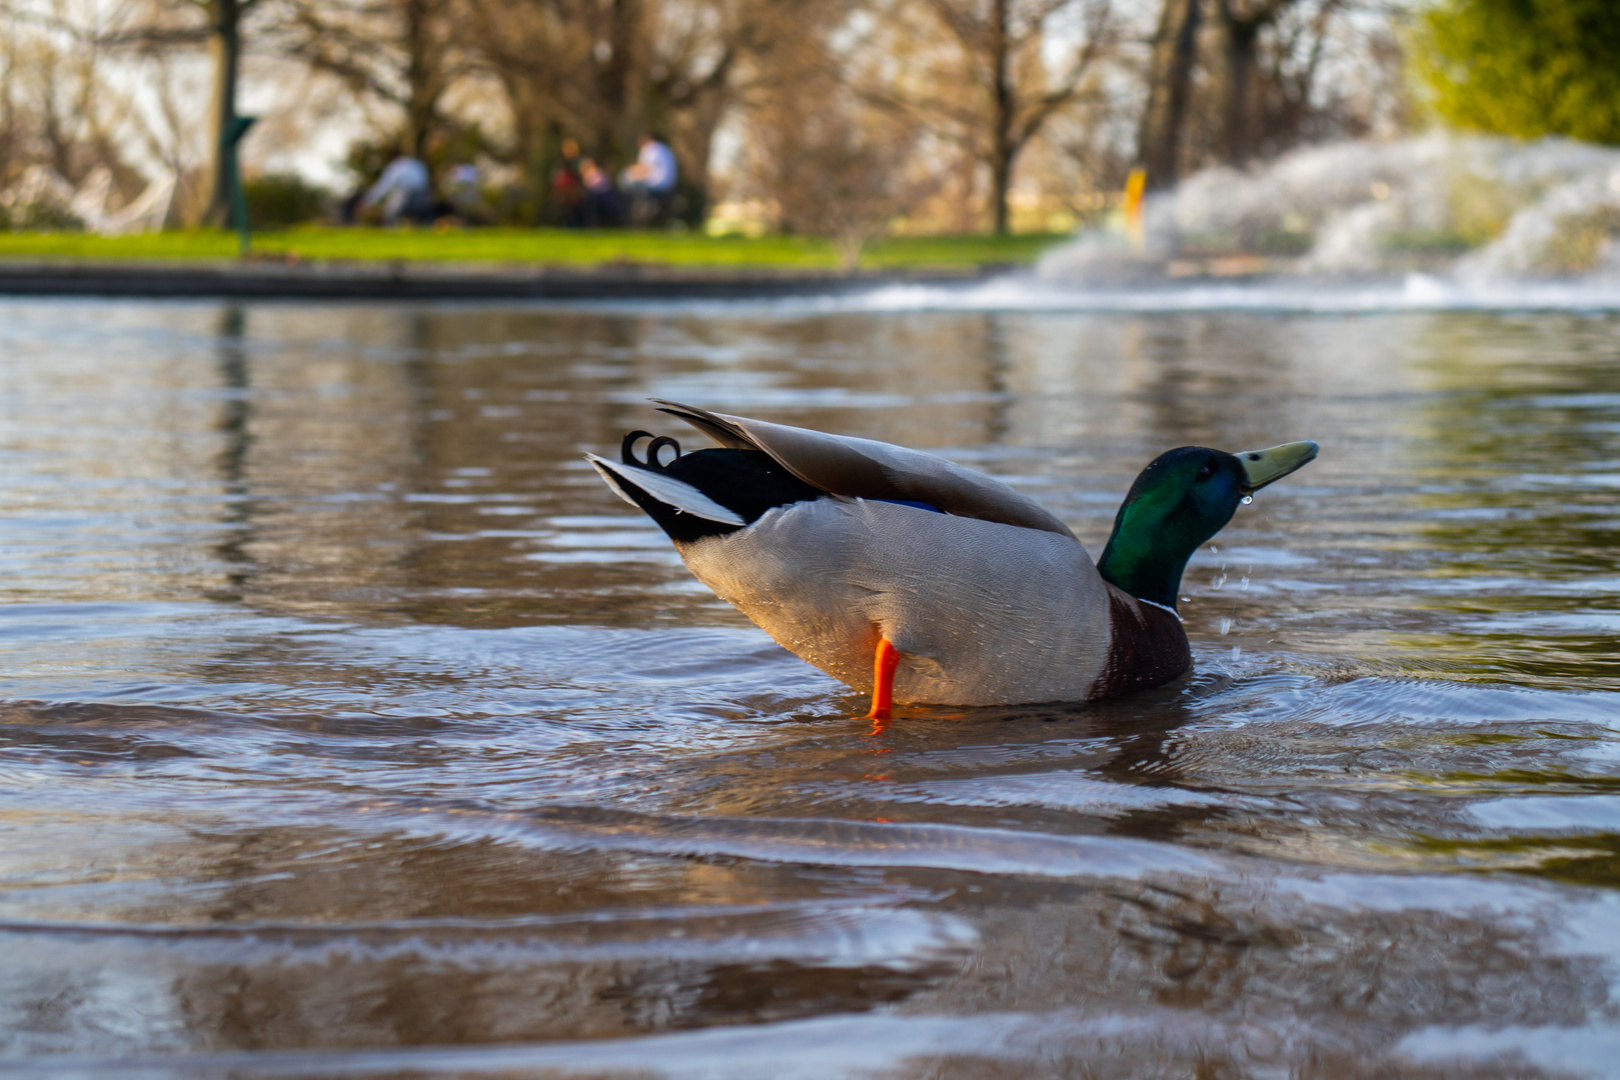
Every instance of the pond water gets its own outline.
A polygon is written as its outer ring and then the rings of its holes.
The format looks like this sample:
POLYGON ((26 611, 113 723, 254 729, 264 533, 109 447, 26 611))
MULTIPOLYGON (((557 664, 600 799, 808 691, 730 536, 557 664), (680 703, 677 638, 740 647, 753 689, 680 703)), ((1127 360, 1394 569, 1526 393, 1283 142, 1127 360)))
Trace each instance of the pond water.
POLYGON ((1151 310, 977 310, 930 301, 619 307, 0 302, 0 1067, 34 1076, 1254 1077, 1612 1075, 1620 1016, 1620 317, 1604 312, 1151 310), (974 710, 913 708, 875 732, 858 696, 785 652, 691 579, 659 531, 614 498, 581 458, 640 426, 698 441, 644 403, 649 395, 926 448, 1007 479, 1069 521, 1095 554, 1134 471, 1161 450, 1188 442, 1240 449, 1311 437, 1320 460, 1261 494, 1191 565, 1183 591, 1197 672, 1178 684, 1114 704, 974 710))

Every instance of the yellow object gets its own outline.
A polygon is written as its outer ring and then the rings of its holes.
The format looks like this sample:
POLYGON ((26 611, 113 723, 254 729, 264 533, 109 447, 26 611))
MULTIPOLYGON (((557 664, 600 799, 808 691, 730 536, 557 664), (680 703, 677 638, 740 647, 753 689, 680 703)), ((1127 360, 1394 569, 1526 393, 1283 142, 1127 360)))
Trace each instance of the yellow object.
POLYGON ((1142 209, 1145 194, 1146 176, 1145 170, 1139 167, 1131 170, 1128 176, 1124 192, 1123 207, 1126 229, 1134 252, 1141 253, 1145 244, 1142 209))

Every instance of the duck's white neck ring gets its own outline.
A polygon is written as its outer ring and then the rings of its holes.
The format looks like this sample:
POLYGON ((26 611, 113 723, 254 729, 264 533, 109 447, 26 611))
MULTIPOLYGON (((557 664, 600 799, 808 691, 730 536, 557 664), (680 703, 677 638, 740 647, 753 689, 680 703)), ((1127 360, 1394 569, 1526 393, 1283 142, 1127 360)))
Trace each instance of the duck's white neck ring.
POLYGON ((1175 608, 1153 601, 1137 597, 1137 602, 1141 604, 1146 604, 1167 612, 1177 619, 1178 622, 1184 622, 1175 608))

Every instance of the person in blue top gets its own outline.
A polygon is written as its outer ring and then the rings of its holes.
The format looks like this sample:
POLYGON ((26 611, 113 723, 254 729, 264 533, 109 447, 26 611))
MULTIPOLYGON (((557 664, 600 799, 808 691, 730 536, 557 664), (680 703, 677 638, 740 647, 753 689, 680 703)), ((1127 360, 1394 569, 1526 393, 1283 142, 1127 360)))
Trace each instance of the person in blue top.
POLYGON ((667 144, 654 134, 643 134, 638 141, 639 151, 636 163, 625 170, 621 177, 621 188, 630 199, 631 219, 633 224, 645 226, 659 221, 667 211, 676 187, 678 172, 675 156, 667 144))

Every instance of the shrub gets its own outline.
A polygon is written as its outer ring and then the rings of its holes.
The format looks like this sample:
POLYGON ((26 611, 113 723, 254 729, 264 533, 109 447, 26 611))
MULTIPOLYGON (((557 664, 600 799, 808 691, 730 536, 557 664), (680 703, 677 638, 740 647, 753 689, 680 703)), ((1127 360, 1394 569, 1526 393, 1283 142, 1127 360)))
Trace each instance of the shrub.
POLYGON ((1528 138, 1554 134, 1601 143, 1620 143, 1620 18, 1614 0, 1439 0, 1419 16, 1415 60, 1432 91, 1434 104, 1441 116, 1458 126, 1528 138))
POLYGON ((245 181, 244 188, 250 224, 256 229, 272 229, 285 228, 314 220, 321 215, 327 194, 295 174, 265 174, 245 181))

